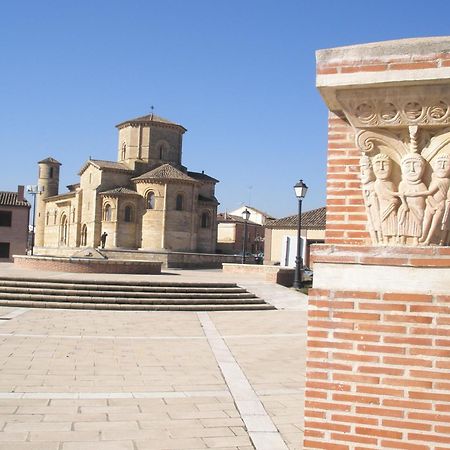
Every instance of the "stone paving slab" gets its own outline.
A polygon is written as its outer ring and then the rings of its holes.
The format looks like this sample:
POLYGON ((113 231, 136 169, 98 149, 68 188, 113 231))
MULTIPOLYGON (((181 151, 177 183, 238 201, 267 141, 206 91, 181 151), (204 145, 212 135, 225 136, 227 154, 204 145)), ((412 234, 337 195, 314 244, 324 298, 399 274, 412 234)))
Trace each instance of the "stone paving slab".
MULTIPOLYGON (((272 294, 286 310, 200 313, 184 312, 136 312, 1 308, 0 317, 9 316, 0 322, 0 449, 16 450, 163 449, 242 449, 275 450, 279 448, 300 449, 303 429, 304 367, 306 316, 304 296, 278 286, 268 286, 263 293, 267 302, 272 294), (206 333, 201 314, 210 322, 214 335, 206 333), (279 300, 285 291, 287 301, 279 300)), ((178 280, 222 279, 219 271, 179 271, 173 275, 161 275, 166 281, 171 277, 178 280)), ((265 283, 247 278, 247 284, 258 284, 261 293, 265 283)), ((62 279, 70 274, 59 274, 62 279)))

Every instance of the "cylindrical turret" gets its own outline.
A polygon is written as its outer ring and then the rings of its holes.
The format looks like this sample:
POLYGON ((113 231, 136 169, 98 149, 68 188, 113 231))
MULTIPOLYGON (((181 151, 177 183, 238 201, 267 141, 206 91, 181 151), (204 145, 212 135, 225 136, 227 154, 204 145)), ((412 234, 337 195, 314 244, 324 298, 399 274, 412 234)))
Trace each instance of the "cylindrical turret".
POLYGON ((59 194, 59 172, 61 164, 56 159, 49 157, 38 162, 39 166, 38 185, 38 189, 39 193, 36 199, 36 223, 35 246, 39 247, 44 245, 44 230, 46 221, 45 216, 45 199, 59 194))

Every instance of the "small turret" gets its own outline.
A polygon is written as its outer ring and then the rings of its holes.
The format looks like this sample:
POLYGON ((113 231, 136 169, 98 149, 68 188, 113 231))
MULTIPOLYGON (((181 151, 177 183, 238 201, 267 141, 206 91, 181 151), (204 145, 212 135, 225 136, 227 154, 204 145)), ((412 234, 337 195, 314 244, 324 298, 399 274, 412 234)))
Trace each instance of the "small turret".
POLYGON ((59 173, 61 164, 55 159, 50 157, 38 162, 39 167, 38 184, 38 189, 39 193, 36 199, 36 226, 35 245, 38 247, 43 245, 44 241, 45 215, 45 199, 59 194, 59 173))

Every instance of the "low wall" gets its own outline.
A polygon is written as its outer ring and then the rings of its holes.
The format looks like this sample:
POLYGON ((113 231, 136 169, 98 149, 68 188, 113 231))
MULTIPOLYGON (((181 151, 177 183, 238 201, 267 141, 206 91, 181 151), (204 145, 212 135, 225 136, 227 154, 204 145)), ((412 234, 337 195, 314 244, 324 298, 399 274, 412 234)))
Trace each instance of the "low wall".
MULTIPOLYGON (((212 268, 221 268, 223 263, 232 263, 240 261, 240 256, 231 255, 199 253, 179 252, 164 252, 140 250, 118 249, 98 249, 109 260, 133 260, 162 262, 162 268, 184 268, 189 269, 212 268)), ((35 255, 50 256, 63 256, 68 257, 81 248, 51 248, 39 247, 34 249, 35 255)))
POLYGON ((71 258, 59 257, 31 256, 13 255, 14 265, 19 268, 42 270, 63 272, 84 273, 103 273, 138 274, 161 274, 162 262, 121 260, 112 260, 93 258, 71 258))
POLYGON ((227 273, 232 273, 259 274, 264 276, 265 280, 271 282, 285 286, 290 288, 293 284, 294 278, 294 269, 272 265, 241 264, 223 263, 223 271, 227 273))
POLYGON ((306 394, 305 399, 305 449, 395 449, 428 450, 447 449, 450 437, 450 273, 450 247, 383 247, 340 245, 318 245, 313 247, 314 269, 314 284, 309 293, 306 394))

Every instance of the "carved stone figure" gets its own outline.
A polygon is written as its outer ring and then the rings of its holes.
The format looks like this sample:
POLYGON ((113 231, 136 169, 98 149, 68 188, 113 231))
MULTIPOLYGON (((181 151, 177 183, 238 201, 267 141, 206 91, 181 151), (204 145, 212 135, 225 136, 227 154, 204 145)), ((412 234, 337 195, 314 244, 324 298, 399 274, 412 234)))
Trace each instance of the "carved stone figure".
POLYGON ((373 159, 373 170, 376 177, 374 184, 374 189, 378 200, 382 238, 384 244, 393 243, 397 235, 397 211, 400 201, 393 182, 390 179, 392 168, 392 163, 390 158, 382 153, 378 153, 373 159))
POLYGON ((448 213, 444 221, 444 217, 446 210, 446 206, 450 185, 450 155, 445 153, 438 156, 433 163, 433 170, 432 179, 428 189, 424 192, 420 192, 414 195, 421 196, 426 195, 426 204, 421 238, 419 242, 428 245, 433 241, 436 240, 442 244, 446 239, 446 233, 444 229, 446 225, 448 229, 448 213))
POLYGON ((407 238, 412 238, 413 245, 418 245, 422 232, 422 226, 424 217, 426 192, 427 188, 422 179, 423 174, 425 167, 425 160, 417 153, 410 153, 403 157, 401 163, 402 180, 399 185, 399 192, 401 196, 402 202, 398 212, 398 232, 401 245, 406 243, 407 238))
POLYGON ((370 158, 367 156, 363 156, 360 160, 360 170, 363 196, 368 219, 368 228, 372 241, 374 244, 382 242, 382 237, 379 206, 377 196, 375 192, 375 176, 370 158))

